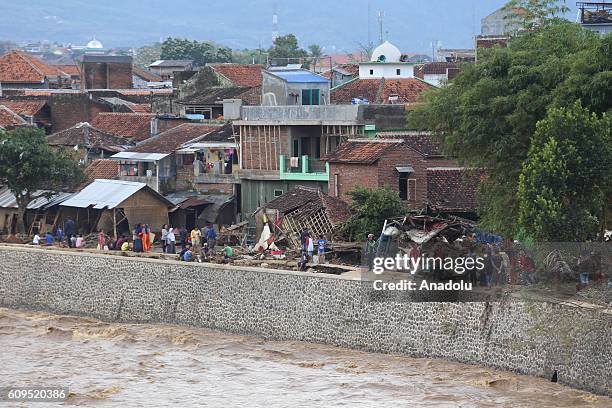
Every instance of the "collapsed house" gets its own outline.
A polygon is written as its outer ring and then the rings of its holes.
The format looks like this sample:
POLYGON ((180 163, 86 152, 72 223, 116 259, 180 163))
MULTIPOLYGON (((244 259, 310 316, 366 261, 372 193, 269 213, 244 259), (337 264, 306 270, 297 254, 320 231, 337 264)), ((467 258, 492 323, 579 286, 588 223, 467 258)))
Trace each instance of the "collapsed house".
POLYGON ((323 238, 332 242, 337 236, 340 227, 350 216, 349 207, 347 203, 337 198, 328 195, 316 189, 299 186, 292 190, 274 199, 256 211, 255 216, 257 227, 257 236, 259 236, 265 223, 272 222, 280 234, 278 241, 283 237, 287 242, 288 246, 295 248, 300 248, 300 233, 304 230, 308 230, 315 239, 323 238))

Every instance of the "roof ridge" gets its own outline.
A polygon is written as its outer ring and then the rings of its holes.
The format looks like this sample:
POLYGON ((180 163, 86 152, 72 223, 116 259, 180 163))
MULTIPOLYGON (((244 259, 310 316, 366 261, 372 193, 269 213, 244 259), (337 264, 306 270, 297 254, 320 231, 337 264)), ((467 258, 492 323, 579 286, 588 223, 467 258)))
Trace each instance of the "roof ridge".
POLYGON ((46 77, 46 76, 43 71, 42 71, 34 64, 32 62, 29 55, 26 57, 25 53, 19 52, 20 51, 15 51, 16 54, 23 60, 27 63, 33 68, 40 74, 44 77, 46 77))
POLYGON ((17 118, 22 122, 25 124, 29 123, 18 114, 9 108, 4 105, 0 104, 0 109, 2 109, 17 118))

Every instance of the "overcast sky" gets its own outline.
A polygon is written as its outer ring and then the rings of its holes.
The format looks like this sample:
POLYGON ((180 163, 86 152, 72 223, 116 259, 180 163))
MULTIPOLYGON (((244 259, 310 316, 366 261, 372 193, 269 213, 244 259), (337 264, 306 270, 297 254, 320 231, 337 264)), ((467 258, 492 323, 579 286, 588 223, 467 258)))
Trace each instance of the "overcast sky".
MULTIPOLYGON (((303 47, 316 42, 330 52, 350 52, 368 40, 368 25, 371 41, 376 43, 379 31, 377 17, 379 11, 384 11, 383 34, 405 52, 430 52, 432 40, 437 40, 445 47, 470 47, 473 43, 473 35, 480 32, 480 19, 505 4, 505 0, 259 0, 222 0, 218 1, 170 0, 0 0, 0 40, 35 40, 44 39, 66 43, 84 44, 94 36, 107 47, 122 46, 138 46, 170 36, 187 37, 200 40, 212 40, 236 49, 245 48, 267 47, 271 44, 273 8, 276 2, 279 19, 278 27, 281 34, 296 33, 303 47), (368 19, 368 2, 370 11, 368 19)), ((570 6, 575 10, 575 4, 571 1, 570 6)))

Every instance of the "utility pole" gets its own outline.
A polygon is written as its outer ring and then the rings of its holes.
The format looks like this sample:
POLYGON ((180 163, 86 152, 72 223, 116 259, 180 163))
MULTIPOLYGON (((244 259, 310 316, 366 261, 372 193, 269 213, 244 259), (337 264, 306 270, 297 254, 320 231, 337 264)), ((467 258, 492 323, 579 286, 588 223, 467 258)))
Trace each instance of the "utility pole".
POLYGON ((367 43, 368 47, 371 47, 371 0, 368 0, 367 5, 367 43))
POLYGON ((383 11, 379 11, 378 17, 379 27, 379 44, 381 44, 384 42, 383 31, 384 13, 383 11))
POLYGON ((274 2, 273 8, 272 25, 272 40, 273 44, 274 42, 278 37, 279 35, 278 26, 278 17, 277 2, 274 2))

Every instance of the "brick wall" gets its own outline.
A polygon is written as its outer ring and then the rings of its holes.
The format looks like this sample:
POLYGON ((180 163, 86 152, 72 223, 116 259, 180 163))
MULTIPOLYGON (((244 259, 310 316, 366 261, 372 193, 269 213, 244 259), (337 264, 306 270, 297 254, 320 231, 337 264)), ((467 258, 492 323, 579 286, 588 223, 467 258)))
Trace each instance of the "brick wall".
POLYGON ((330 163, 329 190, 329 195, 336 196, 336 174, 338 181, 338 192, 341 199, 349 201, 349 199, 346 193, 358 186, 373 189, 379 187, 378 178, 378 172, 373 170, 372 166, 368 165, 356 164, 330 163))
POLYGON ((330 163, 329 193, 335 196, 336 188, 335 182, 337 173, 339 182, 338 187, 339 197, 348 201, 347 192, 357 187, 375 188, 387 186, 399 193, 399 174, 395 167, 411 166, 415 171, 408 177, 416 180, 416 200, 404 202, 409 209, 423 209, 427 202, 427 186, 426 171, 427 167, 457 166, 457 161, 450 159, 428 159, 410 148, 404 146, 389 152, 378 160, 374 165, 360 164, 330 163))
POLYGON ((82 89, 129 89, 133 87, 132 79, 132 67, 131 63, 115 63, 93 62, 86 62, 82 64, 82 89))
POLYGON ((110 111, 110 107, 101 104, 91 100, 87 94, 83 93, 72 93, 68 94, 53 94, 50 99, 49 103, 51 110, 51 114, 52 132, 57 132, 71 127, 80 122, 90 122, 98 113, 110 111))

